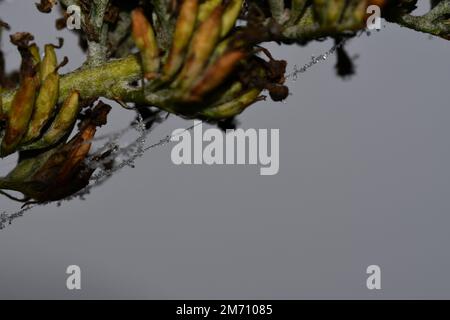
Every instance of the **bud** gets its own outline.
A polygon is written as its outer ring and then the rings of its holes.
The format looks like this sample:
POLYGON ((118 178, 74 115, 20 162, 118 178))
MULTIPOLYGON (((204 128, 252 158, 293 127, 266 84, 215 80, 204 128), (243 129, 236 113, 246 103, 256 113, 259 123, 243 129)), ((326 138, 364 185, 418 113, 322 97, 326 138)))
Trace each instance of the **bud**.
POLYGON ((224 14, 222 18, 222 23, 221 36, 223 37, 228 34, 231 29, 233 28, 240 13, 242 8, 243 2, 243 0, 231 0, 225 9, 225 10, 224 14))
POLYGON ((54 46, 50 44, 46 44, 48 45, 45 45, 45 54, 44 58, 41 63, 40 66, 39 74, 41 82, 44 82, 46 78, 49 74, 53 73, 57 67, 57 58, 54 46))
POLYGON ((38 46, 34 43, 30 45, 29 50, 33 58, 34 66, 36 67, 40 64, 41 60, 40 53, 38 46))
POLYGON ((156 38, 152 27, 141 9, 137 9, 132 12, 132 35, 136 45, 140 51, 141 58, 144 71, 144 77, 148 79, 152 79, 156 77, 156 76, 159 71, 160 63, 159 50, 156 38))
POLYGON ((39 140, 32 144, 24 147, 23 150, 29 150, 42 149, 57 144, 62 138, 68 134, 75 123, 77 118, 78 113, 80 110, 79 98, 80 96, 78 91, 72 91, 66 99, 60 109, 55 119, 52 123, 49 128, 39 140))
POLYGON ((190 87, 195 80, 196 80, 203 70, 216 46, 220 36, 221 24, 221 19, 223 11, 223 6, 218 6, 205 21, 200 24, 193 37, 189 50, 185 64, 179 76, 173 85, 175 87, 179 86, 183 89, 190 87))
POLYGON ((256 102, 260 100, 259 96, 262 90, 254 88, 249 90, 238 97, 228 102, 221 105, 206 109, 202 111, 202 115, 203 115, 209 119, 219 120, 229 118, 236 116, 244 111, 247 107, 256 102))
MULTIPOLYGON (((346 4, 346 0, 314 0, 314 8, 315 14, 318 19, 320 24, 327 27, 332 26, 338 23, 340 19, 346 4)), ((366 2, 364 0, 360 2, 366 2)))
POLYGON ((223 55, 214 63, 208 68, 202 77, 190 92, 189 100, 192 101, 200 100, 204 95, 208 93, 222 84, 231 73, 234 69, 239 61, 243 59, 247 55, 242 51, 231 51, 223 55))
MULTIPOLYGON (((59 145, 34 157, 21 161, 11 173, 5 178, 0 180, 9 189, 18 191, 24 194, 26 199, 32 199, 40 203, 43 202, 60 200, 77 192, 88 185, 90 178, 95 170, 86 166, 85 161, 91 148, 91 142, 96 132, 96 128, 105 124, 107 115, 111 107, 100 102, 87 116, 82 122, 78 133, 67 143, 59 145)), ((101 154, 98 158, 102 158, 101 154)))
POLYGON ((41 86, 37 97, 35 107, 32 118, 28 127, 27 132, 21 144, 25 144, 34 140, 40 136, 42 130, 52 116, 58 101, 59 93, 59 88, 60 76, 56 71, 47 76, 45 80, 41 86))
POLYGON ((200 23, 204 22, 219 5, 221 5, 222 1, 223 0, 207 0, 202 2, 199 8, 198 17, 198 23, 200 23))
POLYGON ((3 99, 2 92, 3 90, 1 86, 0 87, 0 123, 4 120, 6 120, 6 112, 4 112, 3 107, 3 99))
POLYGON ((9 111, 5 133, 2 143, 0 152, 1 156, 6 156, 16 151, 16 149, 26 132, 32 115, 34 106, 37 87, 35 77, 26 76, 23 80, 14 97, 9 111))
POLYGON ((164 66, 164 80, 168 80, 179 70, 183 63, 184 56, 191 39, 195 27, 198 9, 198 0, 184 0, 180 10, 180 13, 177 19, 176 25, 173 37, 173 42, 167 61, 164 66))

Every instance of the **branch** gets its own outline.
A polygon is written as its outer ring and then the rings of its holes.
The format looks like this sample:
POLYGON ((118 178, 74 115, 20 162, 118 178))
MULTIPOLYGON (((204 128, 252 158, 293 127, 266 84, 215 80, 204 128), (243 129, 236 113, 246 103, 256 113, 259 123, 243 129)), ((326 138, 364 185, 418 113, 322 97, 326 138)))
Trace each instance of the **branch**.
MULTIPOLYGON (((86 64, 90 66, 97 66, 105 62, 107 57, 108 26, 104 21, 105 14, 109 4, 109 0, 91 0, 89 15, 86 17, 82 9, 81 19, 83 32, 87 35, 88 51, 88 55, 86 64)), ((66 8, 72 5, 80 6, 80 2, 77 0, 60 0, 62 6, 66 8)))
POLYGON ((159 41, 159 45, 165 49, 169 48, 172 40, 172 36, 174 27, 172 16, 169 10, 169 6, 172 0, 151 0, 152 5, 153 3, 155 13, 157 17, 157 34, 159 41))
POLYGON ((280 24, 280 25, 284 23, 286 18, 285 13, 285 7, 284 0, 268 0, 270 8, 272 15, 276 22, 280 24))
MULTIPOLYGON (((171 113, 179 114, 171 101, 171 90, 161 90, 153 92, 145 90, 141 87, 132 86, 130 83, 141 79, 143 72, 139 59, 136 55, 132 55, 125 58, 116 60, 112 60, 100 66, 82 68, 61 77, 60 86, 60 93, 58 103, 62 103, 69 95, 73 90, 77 90, 82 98, 88 100, 103 97, 107 99, 122 101, 128 103, 135 103, 139 105, 145 105, 154 106, 171 113)), ((201 117, 205 117, 211 120, 218 118, 223 114, 223 109, 216 109, 215 107, 197 111, 197 116, 201 117)), ((10 90, 2 93, 3 103, 3 111, 8 114, 10 110, 12 100, 16 91, 10 90)), ((248 105, 244 103, 237 109, 233 106, 234 113, 241 113, 248 105)))
POLYGON ((439 3, 432 9, 426 14, 422 16, 414 16, 409 14, 399 15, 398 17, 394 17, 393 20, 394 21, 401 25, 415 30, 421 32, 427 33, 444 38, 445 39, 450 40, 450 21, 449 17, 450 13, 450 0, 444 0, 439 3))
POLYGON ((93 29, 92 31, 95 35, 94 39, 88 36, 88 55, 87 64, 91 66, 97 66, 103 63, 106 59, 107 47, 108 29, 108 25, 104 23, 104 19, 105 13, 109 3, 109 0, 93 0, 91 6, 88 22, 93 29))

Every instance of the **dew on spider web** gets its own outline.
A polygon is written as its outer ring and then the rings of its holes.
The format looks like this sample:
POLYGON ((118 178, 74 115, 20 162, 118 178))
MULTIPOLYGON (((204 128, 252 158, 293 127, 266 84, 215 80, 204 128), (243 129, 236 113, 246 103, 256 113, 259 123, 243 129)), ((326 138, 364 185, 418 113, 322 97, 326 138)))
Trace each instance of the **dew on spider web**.
MULTIPOLYGON (((59 207, 64 202, 76 199, 83 200, 90 194, 92 189, 103 184, 117 172, 126 167, 136 168, 135 161, 142 156, 148 151, 154 148, 166 145, 176 140, 174 135, 167 135, 152 145, 146 146, 147 138, 148 134, 152 131, 147 128, 147 122, 142 118, 141 114, 137 113, 137 119, 135 123, 119 131, 94 138, 93 142, 106 140, 108 141, 98 148, 97 154, 107 151, 111 151, 109 155, 99 160, 95 157, 91 157, 86 160, 87 167, 98 171, 91 177, 90 182, 84 189, 73 195, 56 202, 59 207), (119 140, 126 134, 133 129, 138 132, 138 137, 130 143, 121 147, 119 140), (107 167, 112 163, 112 167, 107 167)), ((293 71, 285 77, 294 82, 298 80, 299 76, 320 62, 325 61, 341 47, 345 45, 351 38, 344 38, 326 52, 318 56, 311 56, 311 61, 300 67, 294 65, 293 71)), ((54 202, 43 203, 27 205, 20 210, 11 214, 4 212, 0 214, 0 230, 4 229, 6 225, 9 225, 16 219, 23 216, 23 214, 37 206, 43 206, 54 202)), ((201 121, 184 129, 190 131, 204 122, 201 121)), ((360 37, 362 34, 371 35, 370 31, 365 30, 359 33, 356 37, 360 37)), ((282 103, 288 103, 285 99, 282 103)))
MULTIPOLYGON (((166 145, 175 141, 175 135, 167 135, 155 143, 147 145, 147 137, 152 132, 153 124, 148 128, 149 122, 162 123, 153 119, 144 120, 142 116, 138 113, 136 122, 132 124, 128 127, 119 131, 96 138, 92 141, 97 141, 107 140, 103 145, 97 148, 96 154, 100 154, 106 151, 110 151, 109 155, 99 160, 98 157, 92 156, 86 159, 85 163, 88 168, 95 169, 96 173, 91 177, 88 185, 84 188, 75 194, 55 202, 49 202, 27 205, 17 212, 11 213, 4 212, 0 214, 0 230, 11 224, 14 220, 23 216, 24 214, 37 206, 44 206, 53 203, 60 207, 63 203, 76 199, 83 200, 91 193, 92 189, 101 185, 107 181, 117 172, 124 168, 128 167, 135 168, 137 159, 140 158, 147 152, 154 148, 166 145), (120 140, 127 132, 135 130, 138 134, 131 142, 121 146, 120 140)), ((184 129, 184 131, 190 131, 204 122, 200 121, 184 129)))
MULTIPOLYGON (((311 56, 311 60, 307 63, 300 67, 298 65, 294 65, 292 72, 287 75, 285 78, 290 79, 294 82, 297 81, 301 74, 306 73, 311 68, 320 62, 326 61, 328 58, 336 53, 336 51, 348 43, 352 38, 347 38, 343 37, 339 42, 332 46, 329 50, 322 54, 317 56, 311 56)), ((364 34, 370 37, 371 33, 369 30, 362 30, 356 34, 355 38, 359 38, 359 37, 364 34)), ((379 31, 381 30, 376 30, 379 31)))

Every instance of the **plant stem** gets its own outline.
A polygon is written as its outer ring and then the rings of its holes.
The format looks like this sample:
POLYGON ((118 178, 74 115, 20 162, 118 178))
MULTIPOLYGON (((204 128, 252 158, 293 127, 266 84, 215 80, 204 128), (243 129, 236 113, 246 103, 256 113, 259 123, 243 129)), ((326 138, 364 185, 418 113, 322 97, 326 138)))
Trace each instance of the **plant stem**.
POLYGON ((426 14, 422 16, 415 16, 408 14, 400 16, 395 20, 398 24, 421 32, 428 33, 433 35, 442 37, 446 39, 450 39, 450 22, 448 18, 450 14, 450 0, 444 0, 439 3, 435 6, 426 14), (448 19, 445 21, 446 17, 448 19))
POLYGON ((91 9, 88 20, 90 25, 93 29, 92 31, 96 33, 97 39, 88 39, 88 57, 87 64, 91 66, 97 66, 103 63, 106 59, 107 50, 108 26, 107 24, 104 24, 104 17, 107 8, 109 4, 109 0, 93 0, 92 2, 91 9))

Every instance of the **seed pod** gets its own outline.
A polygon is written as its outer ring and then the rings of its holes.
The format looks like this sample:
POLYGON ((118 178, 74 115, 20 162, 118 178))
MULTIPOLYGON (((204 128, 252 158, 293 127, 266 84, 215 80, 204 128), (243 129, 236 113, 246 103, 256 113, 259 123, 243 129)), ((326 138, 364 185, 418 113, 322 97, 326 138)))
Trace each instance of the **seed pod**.
POLYGON ((367 0, 363 1, 360 1, 356 6, 353 13, 353 17, 354 21, 358 24, 362 24, 366 21, 365 20, 367 13, 367 9, 368 5, 367 0))
POLYGON ((217 61, 226 51, 230 49, 230 43, 233 42, 234 46, 234 48, 237 48, 236 43, 237 45, 237 41, 236 38, 230 37, 228 37, 220 42, 216 47, 214 50, 213 54, 211 56, 209 63, 209 65, 211 65, 217 61))
POLYGON ((26 132, 33 111, 36 93, 36 82, 34 77, 25 77, 23 80, 13 99, 9 112, 6 128, 5 135, 2 142, 0 155, 6 156, 16 151, 16 149, 26 132))
POLYGON ((39 65, 41 61, 40 52, 38 46, 34 43, 30 45, 29 50, 33 58, 34 64, 35 67, 39 65))
POLYGON ((58 99, 59 95, 59 85, 60 77, 56 71, 47 76, 41 87, 38 94, 36 100, 35 108, 29 125, 28 130, 21 144, 25 144, 34 140, 39 137, 43 128, 51 117, 57 104, 58 99))
POLYGON ((16 182, 22 183, 25 182, 33 176, 40 168, 59 148, 57 147, 38 155, 35 157, 28 158, 23 160, 19 162, 15 168, 6 176, 7 181, 16 182))
POLYGON ((156 77, 159 70, 160 63, 159 50, 156 38, 152 27, 141 9, 137 9, 132 12, 132 35, 136 45, 140 51, 144 73, 144 77, 147 79, 153 79, 156 77))
POLYGON ((223 7, 219 5, 212 13, 199 27, 195 33, 192 40, 187 57, 186 62, 179 76, 173 85, 175 87, 179 86, 183 89, 189 88, 203 70, 208 61, 210 56, 214 49, 219 39, 221 27, 221 19, 223 11, 223 7))
POLYGON ((3 120, 5 120, 6 113, 3 110, 3 99, 2 92, 3 90, 1 86, 0 87, 0 123, 3 120))
POLYGON ((346 0, 314 0, 314 5, 315 13, 319 21, 322 26, 332 26, 339 22, 341 16, 346 4, 346 0))
POLYGON ((346 0, 332 0, 334 1, 330 1, 330 3, 327 16, 327 20, 329 25, 334 25, 338 23, 339 23, 341 17, 346 4, 346 0))
POLYGON ((326 22, 327 11, 328 5, 327 0, 313 0, 313 5, 314 13, 318 20, 321 25, 324 25, 326 22))
POLYGON ((307 4, 307 0, 292 0, 290 15, 289 21, 289 25, 293 24, 297 24, 296 23, 302 15, 303 13, 304 15, 304 10, 307 4))
POLYGON ((180 10, 180 13, 177 19, 176 25, 173 37, 172 47, 167 60, 163 68, 164 80, 170 79, 180 68, 183 62, 184 56, 188 46, 194 30, 196 22, 198 9, 198 0, 184 0, 180 10))
POLYGON ((230 2, 227 6, 225 10, 222 18, 222 22, 221 37, 223 37, 233 28, 240 13, 242 8, 243 0, 230 0, 230 2))
POLYGON ((268 84, 267 83, 266 88, 269 92, 271 99, 276 102, 282 101, 286 99, 289 95, 289 91, 288 87, 284 85, 274 84, 268 84))
POLYGON ((56 180, 56 184, 64 184, 64 182, 70 181, 70 178, 75 170, 77 170, 86 158, 91 148, 92 142, 96 132, 96 126, 86 126, 78 135, 75 139, 71 141, 74 147, 73 148, 68 155, 67 160, 62 167, 59 175, 56 180))
POLYGON ((199 24, 200 23, 206 20, 211 14, 222 2, 222 0, 206 0, 200 5, 197 19, 199 24))
POLYGON ((221 85, 234 69, 239 61, 245 57, 246 53, 242 51, 239 50, 226 53, 221 57, 213 64, 208 68, 202 77, 193 88, 190 92, 189 101, 197 101, 201 99, 205 94, 211 91, 221 85))
POLYGON ((367 0, 362 1, 358 0, 349 0, 344 11, 342 20, 346 22, 345 23, 349 25, 353 25, 357 24, 354 16, 355 12, 358 7, 361 7, 361 3, 366 8, 367 0))
POLYGON ((228 89, 223 92, 215 99, 216 103, 214 104, 219 105, 220 105, 235 99, 241 92, 242 94, 243 86, 242 82, 238 81, 236 81, 230 85, 228 89))
MULTIPOLYGON (((86 186, 95 170, 87 166, 84 161, 89 153, 92 141, 97 128, 107 123, 107 115, 110 111, 111 107, 100 102, 97 106, 92 109, 81 122, 79 126, 79 131, 68 143, 61 143, 44 152, 40 152, 37 156, 21 161, 16 168, 7 176, 6 183, 13 186, 13 190, 21 192, 28 198, 32 199, 38 202, 43 202, 60 200, 77 192, 86 186)), ((112 153, 103 153, 94 157, 100 161, 112 153)), ((2 182, 0 179, 0 187, 2 187, 2 182)))
POLYGON ((46 44, 48 45, 45 45, 45 55, 40 65, 40 69, 39 74, 41 83, 45 81, 46 77, 50 74, 54 72, 57 67, 57 58, 54 46, 50 44, 46 44))
POLYGON ((55 119, 52 123, 50 127, 39 140, 31 144, 24 147, 23 150, 29 150, 42 149, 53 145, 57 143, 66 135, 67 135, 75 123, 77 118, 78 113, 80 109, 79 99, 80 95, 78 91, 72 91, 66 99, 60 109, 55 119))
POLYGON ((207 119, 216 120, 224 119, 233 117, 243 112, 247 107, 256 102, 260 100, 258 98, 262 90, 254 88, 247 91, 237 98, 229 102, 225 103, 221 105, 206 109, 202 111, 202 115, 206 117, 207 119))

